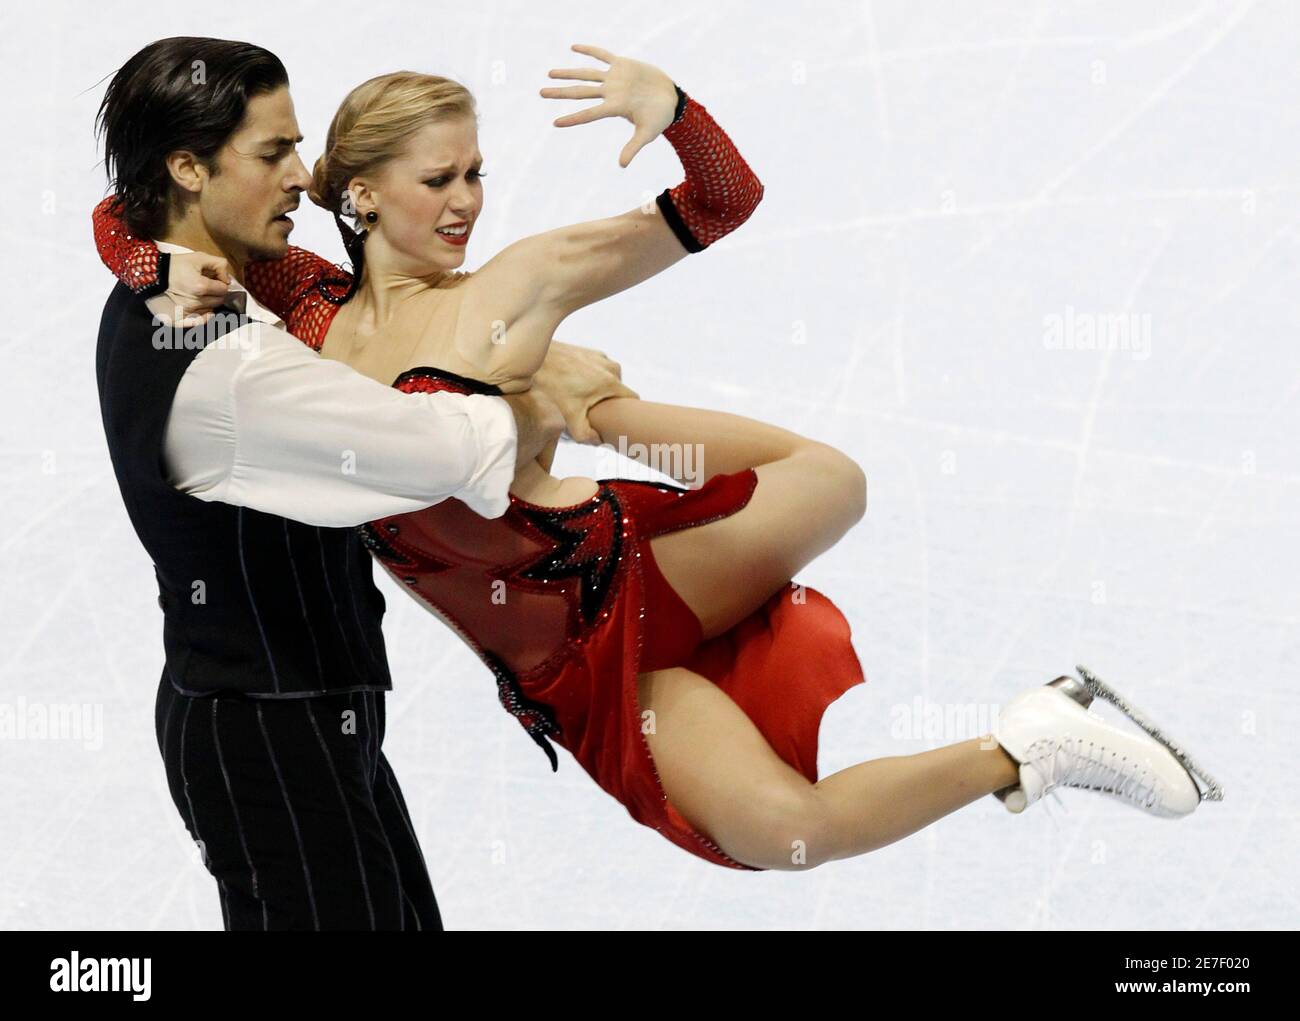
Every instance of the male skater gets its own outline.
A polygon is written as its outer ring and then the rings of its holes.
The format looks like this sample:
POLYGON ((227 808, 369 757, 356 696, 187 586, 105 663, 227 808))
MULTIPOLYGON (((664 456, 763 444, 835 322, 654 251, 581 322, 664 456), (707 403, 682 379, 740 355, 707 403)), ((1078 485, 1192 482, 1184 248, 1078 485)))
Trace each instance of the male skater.
POLYGON ((564 413, 537 388, 515 397, 401 393, 309 350, 241 286, 246 263, 285 256, 288 232, 277 218, 311 182, 293 144, 300 138, 283 65, 272 53, 248 43, 204 38, 171 38, 148 45, 117 71, 100 108, 107 169, 134 233, 160 242, 159 271, 173 252, 200 251, 226 260, 232 277, 227 310, 192 330, 157 325, 144 300, 162 288, 116 286, 105 303, 95 363, 108 448, 130 520, 153 562, 163 617, 165 660, 156 698, 156 732, 173 800, 217 884, 225 928, 442 928, 441 918, 421 851, 396 778, 381 750, 390 677, 380 625, 385 608, 356 525, 456 497, 487 518, 504 514, 515 469, 551 444, 564 426, 586 432, 585 410, 607 396, 633 396, 598 354, 569 346, 540 374, 564 413))

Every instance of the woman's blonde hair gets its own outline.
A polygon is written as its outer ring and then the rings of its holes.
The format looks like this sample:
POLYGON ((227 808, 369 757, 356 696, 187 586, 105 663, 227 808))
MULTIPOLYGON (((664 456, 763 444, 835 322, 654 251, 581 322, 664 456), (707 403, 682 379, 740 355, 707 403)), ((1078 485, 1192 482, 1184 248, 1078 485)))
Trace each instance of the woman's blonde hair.
MULTIPOLYGON (((354 88, 343 101, 329 126, 324 153, 315 161, 308 197, 312 202, 334 213, 346 247, 353 259, 356 278, 360 278, 363 232, 358 236, 341 221, 345 214, 357 225, 359 217, 346 191, 349 180, 357 176, 372 173, 389 161, 401 156, 414 133, 429 124, 466 116, 477 118, 474 97, 461 83, 439 76, 400 70, 373 78, 354 88)), ((469 274, 453 273, 447 277, 459 280, 469 274)))
POLYGON ((373 78, 354 88, 344 99, 329 126, 324 153, 315 163, 309 197, 314 203, 341 215, 356 215, 353 209, 344 214, 347 183, 356 176, 373 172, 383 164, 402 155, 409 140, 425 125, 464 116, 477 117, 473 96, 463 85, 448 78, 401 70, 373 78))

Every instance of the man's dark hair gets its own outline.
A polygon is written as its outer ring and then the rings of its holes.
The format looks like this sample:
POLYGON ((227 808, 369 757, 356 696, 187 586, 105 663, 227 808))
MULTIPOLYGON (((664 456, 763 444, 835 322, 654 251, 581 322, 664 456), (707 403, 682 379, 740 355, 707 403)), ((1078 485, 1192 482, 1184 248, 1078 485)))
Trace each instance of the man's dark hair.
POLYGON ((166 232, 172 183, 164 158, 175 150, 191 150, 214 177, 218 172, 215 155, 242 123, 249 99, 288 84, 287 72, 279 59, 267 49, 243 42, 200 37, 174 37, 153 42, 131 57, 115 74, 104 95, 96 120, 96 136, 103 133, 106 171, 128 226, 141 237, 156 238, 166 232))

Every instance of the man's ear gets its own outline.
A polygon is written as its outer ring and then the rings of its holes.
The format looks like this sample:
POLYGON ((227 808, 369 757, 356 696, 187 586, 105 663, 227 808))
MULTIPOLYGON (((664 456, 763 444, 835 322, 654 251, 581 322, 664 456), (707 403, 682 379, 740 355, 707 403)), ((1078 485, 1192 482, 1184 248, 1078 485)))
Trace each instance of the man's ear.
POLYGON ((208 169, 193 153, 187 150, 177 150, 168 154, 165 161, 172 181, 183 191, 197 196, 210 176, 208 169))

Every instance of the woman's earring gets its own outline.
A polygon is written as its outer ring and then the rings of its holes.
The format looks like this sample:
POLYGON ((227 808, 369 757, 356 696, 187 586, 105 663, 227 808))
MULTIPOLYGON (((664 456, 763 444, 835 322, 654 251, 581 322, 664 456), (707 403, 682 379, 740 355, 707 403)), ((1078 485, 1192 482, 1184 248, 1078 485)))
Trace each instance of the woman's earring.
POLYGON ((378 218, 377 211, 371 210, 364 215, 367 222, 372 224, 376 222, 378 218))

